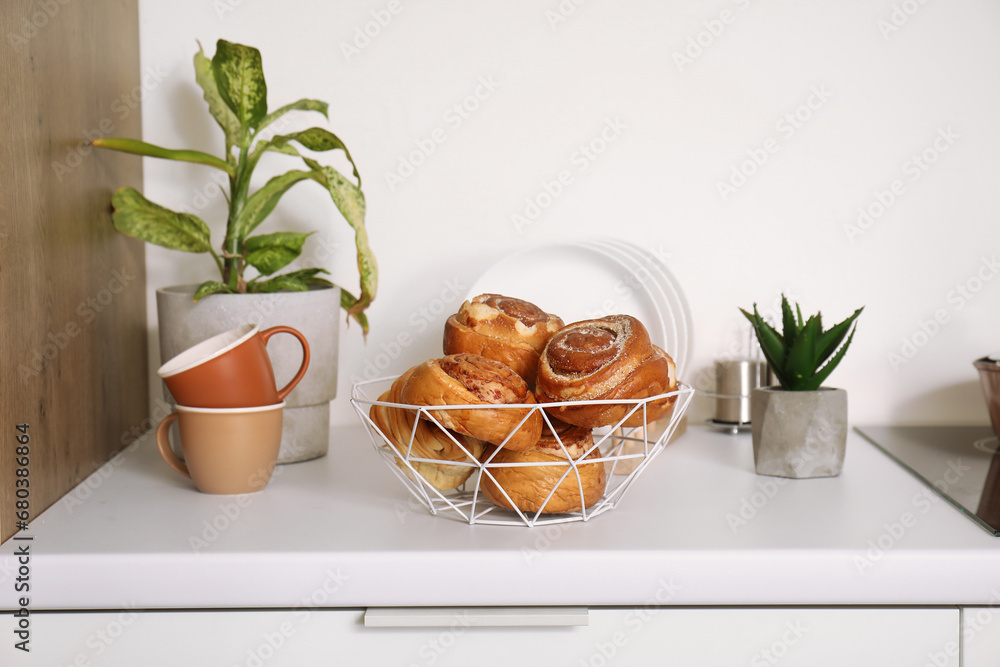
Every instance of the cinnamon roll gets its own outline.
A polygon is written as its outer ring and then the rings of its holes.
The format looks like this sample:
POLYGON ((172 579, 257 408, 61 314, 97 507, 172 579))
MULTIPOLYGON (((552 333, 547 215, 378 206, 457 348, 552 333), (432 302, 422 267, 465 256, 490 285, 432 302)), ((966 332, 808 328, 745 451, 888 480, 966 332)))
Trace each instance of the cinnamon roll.
MULTIPOLYGON (((607 400, 641 399, 677 390, 674 361, 666 352, 651 343, 647 330, 636 318, 626 315, 612 315, 603 318, 583 321, 568 325, 551 337, 540 357, 535 395, 540 403, 579 401, 576 405, 546 407, 549 413, 566 422, 589 428, 616 424, 633 408, 632 404, 595 404, 588 401, 607 400)), ((676 401, 673 396, 646 405, 645 422, 652 422, 666 415, 676 401)), ((645 418, 641 407, 624 422, 624 426, 641 426, 645 418)))
POLYGON ((556 435, 546 426, 546 432, 534 447, 521 452, 486 447, 481 458, 487 467, 480 480, 480 489, 484 496, 494 504, 507 509, 517 508, 523 512, 548 514, 572 512, 591 507, 602 498, 606 487, 606 475, 604 462, 584 463, 587 459, 600 459, 601 453, 595 446, 590 429, 566 424, 553 419, 556 435), (529 465, 496 465, 492 464, 533 464, 529 465))
MULTIPOLYGON (((416 410, 409 410, 376 404, 371 405, 369 416, 387 441, 399 455, 413 458, 438 459, 446 463, 437 464, 411 460, 410 464, 430 485, 439 490, 450 490, 461 486, 476 469, 474 465, 457 465, 463 462, 472 463, 482 453, 482 443, 475 439, 458 433, 444 431, 426 420, 418 419, 416 410)), ((379 402, 401 403, 400 389, 412 373, 412 369, 395 380, 390 388, 380 396, 379 402)), ((407 468, 402 459, 398 456, 395 462, 402 468, 407 468)))
POLYGON ((520 299, 494 294, 483 294, 464 302, 457 313, 450 316, 445 324, 443 346, 444 354, 468 353, 477 354, 501 362, 514 370, 530 385, 534 384, 538 366, 539 354, 550 337, 563 326, 563 321, 557 316, 546 313, 532 303, 520 299))
POLYGON ((418 406, 497 405, 497 408, 433 410, 429 413, 444 427, 473 438, 514 450, 523 450, 535 445, 541 434, 543 420, 540 413, 531 407, 515 408, 501 407, 508 404, 533 404, 537 402, 521 377, 502 363, 474 354, 461 353, 430 360, 414 368, 400 390, 402 402, 418 406))

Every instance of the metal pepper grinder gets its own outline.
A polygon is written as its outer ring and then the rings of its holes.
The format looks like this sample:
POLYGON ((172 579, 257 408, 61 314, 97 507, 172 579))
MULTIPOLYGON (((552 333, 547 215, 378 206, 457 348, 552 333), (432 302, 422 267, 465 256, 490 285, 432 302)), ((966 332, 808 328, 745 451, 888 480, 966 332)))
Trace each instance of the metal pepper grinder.
POLYGON ((769 366, 763 356, 752 329, 748 331, 744 356, 740 358, 715 360, 716 391, 711 395, 715 398, 716 408, 714 423, 734 434, 738 433, 741 428, 749 425, 751 420, 751 396, 753 389, 773 384, 774 378, 769 366))
POLYGON ((750 423, 751 416, 750 397, 753 389, 771 384, 770 371, 766 361, 758 359, 734 359, 715 361, 716 385, 716 422, 738 426, 750 423))

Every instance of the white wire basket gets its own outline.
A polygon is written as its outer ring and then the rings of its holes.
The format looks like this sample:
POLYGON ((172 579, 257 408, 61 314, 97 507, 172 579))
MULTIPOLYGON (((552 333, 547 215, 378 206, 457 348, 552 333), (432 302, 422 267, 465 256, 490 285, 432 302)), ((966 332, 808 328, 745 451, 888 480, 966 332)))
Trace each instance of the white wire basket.
MULTIPOLYGON (((634 481, 666 446, 675 432, 695 390, 680 382, 676 391, 642 399, 586 402, 627 406, 627 413, 617 424, 593 430, 593 446, 575 459, 567 455, 565 461, 540 463, 496 463, 491 456, 476 457, 460 439, 443 427, 432 413, 444 410, 503 409, 540 412, 544 423, 543 430, 555 432, 551 418, 543 408, 579 404, 572 401, 546 404, 426 406, 422 407, 378 400, 397 378, 387 377, 358 383, 353 388, 351 401, 369 436, 376 451, 416 501, 432 515, 472 524, 537 526, 589 520, 615 508, 634 481), (519 510, 493 475, 500 467, 565 466, 565 471, 549 493, 549 497, 568 480, 578 486, 581 509, 557 514, 544 513, 546 498, 541 509, 532 512, 519 510), (413 436, 397 450, 369 414, 373 405, 407 410, 414 420, 426 420, 465 452, 467 460, 457 461, 423 458, 413 452, 413 436), (452 490, 443 491, 436 488, 419 472, 416 464, 432 464, 444 466, 460 466, 471 473, 463 484, 452 490), (606 480, 605 490, 599 500, 586 507, 579 466, 603 464, 606 480), (674 407, 661 419, 647 424, 647 405, 676 396, 674 407), (503 494, 514 508, 508 509, 498 506, 485 497, 481 487, 485 481, 503 494), (634 414, 642 417, 642 426, 623 426, 634 414)), ((568 454, 564 445, 559 441, 562 451, 568 454)))

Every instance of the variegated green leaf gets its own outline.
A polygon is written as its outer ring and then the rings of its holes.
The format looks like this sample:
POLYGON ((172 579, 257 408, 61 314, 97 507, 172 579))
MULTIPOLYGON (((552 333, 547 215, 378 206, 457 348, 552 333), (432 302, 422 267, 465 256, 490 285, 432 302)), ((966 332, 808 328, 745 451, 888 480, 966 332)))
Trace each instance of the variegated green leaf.
POLYGON ((107 137, 94 140, 90 143, 94 146, 132 154, 171 160, 195 163, 214 167, 232 175, 234 172, 233 167, 223 160, 213 155, 193 150, 180 150, 168 149, 142 141, 124 138, 107 137))
POLYGON ((333 283, 328 280, 319 277, 318 274, 329 274, 328 270, 321 268, 310 268, 306 269, 302 269, 285 274, 293 277, 308 285, 325 286, 333 286, 333 283))
POLYGON ((267 293, 285 291, 293 291, 297 292, 308 291, 309 287, 304 281, 293 275, 289 274, 282 274, 265 281, 255 281, 248 284, 248 291, 256 293, 267 293))
POLYGON ((301 153, 293 146, 285 144, 284 145, 276 146, 267 141, 258 143, 255 147, 255 157, 267 150, 301 158, 301 153))
POLYGON ((354 308, 359 299, 341 287, 341 307, 348 313, 349 317, 353 317, 361 326, 363 335, 366 337, 369 330, 369 323, 364 311, 358 311, 354 308))
POLYGON ((209 228, 204 221, 193 215, 173 211, 151 202, 134 189, 126 187, 116 191, 111 199, 114 209, 112 217, 115 227, 124 234, 171 249, 197 253, 209 252, 211 249, 209 228))
POLYGON ((228 286, 222 283, 215 281, 206 281, 199 286, 196 291, 194 297, 194 301, 198 301, 202 298, 209 295, 222 292, 229 293, 233 292, 228 286))
POLYGON ((350 226, 354 229, 361 289, 361 293, 356 303, 349 309, 350 313, 361 312, 369 305, 376 295, 378 273, 376 260, 369 246, 365 224, 366 205, 364 195, 360 188, 347 180, 344 176, 331 167, 321 165, 310 159, 303 159, 311 169, 315 179, 326 187, 336 205, 350 226))
POLYGON ((293 103, 284 106, 267 115, 258 126, 258 131, 263 129, 288 112, 298 110, 319 112, 326 118, 328 118, 328 104, 322 101, 309 99, 301 99, 293 103))
POLYGON ((230 158, 230 147, 240 145, 241 135, 241 130, 239 121, 234 113, 221 97, 212 68, 212 62, 204 53, 199 44, 199 51, 195 55, 194 60, 196 81, 203 91, 203 96, 208 106, 210 113, 224 132, 227 150, 227 158, 230 158))
POLYGON ((263 71, 261 53, 255 48, 219 39, 216 48, 216 52, 212 60, 212 71, 220 96, 234 114, 241 127, 242 141, 248 138, 248 129, 256 129, 267 115, 267 89, 263 71))
POLYGON ((269 275, 283 268, 293 261, 300 255, 308 233, 284 232, 275 233, 247 238, 244 243, 244 249, 246 253, 246 262, 255 268, 263 275, 269 275))
POLYGON ((273 137, 268 143, 276 150, 280 150, 290 142, 294 141, 311 151, 322 152, 339 149, 344 151, 345 155, 352 166, 353 174, 358 181, 358 187, 361 187, 360 175, 347 147, 336 135, 323 128, 313 127, 305 130, 273 137))
POLYGON ((289 188, 301 181, 312 177, 311 172, 294 170, 272 178, 263 186, 247 199, 246 203, 238 215, 235 227, 235 234, 238 239, 244 238, 260 225, 274 209, 280 199, 289 188))

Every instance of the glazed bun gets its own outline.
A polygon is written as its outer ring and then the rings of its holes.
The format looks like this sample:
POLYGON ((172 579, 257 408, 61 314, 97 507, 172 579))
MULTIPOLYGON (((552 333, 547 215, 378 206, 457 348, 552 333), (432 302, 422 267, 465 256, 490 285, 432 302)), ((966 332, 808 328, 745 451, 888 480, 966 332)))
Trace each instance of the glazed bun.
MULTIPOLYGON (((427 421, 417 418, 417 411, 377 404, 373 404, 369 412, 370 417, 388 443, 400 455, 396 457, 396 464, 405 469, 407 464, 399 457, 442 460, 441 464, 410 460, 410 466, 437 490, 450 490, 461 486, 476 468, 475 461, 482 453, 482 443, 475 439, 458 433, 446 431, 427 421)), ((390 388, 379 397, 379 403, 400 403, 400 389, 412 373, 412 369, 395 380, 390 388)))
POLYGON ((486 446, 481 458, 486 465, 480 481, 481 492, 490 502, 507 509, 516 508, 526 513, 554 514, 572 512, 591 507, 602 498, 606 487, 605 464, 601 461, 585 463, 589 459, 600 459, 601 453, 595 446, 590 430, 552 420, 558 437, 546 426, 546 433, 533 448, 520 452, 486 446))
POLYGON ((534 384, 537 372, 539 356, 549 338, 564 325, 558 316, 546 313, 528 301, 496 294, 483 294, 464 302, 457 313, 450 316, 445 324, 443 346, 444 354, 469 353, 480 355, 501 362, 514 370, 530 385, 534 384))
MULTIPOLYGON (((647 330, 636 318, 626 315, 614 315, 603 318, 583 321, 566 326, 550 338, 540 357, 535 396, 541 404, 576 400, 581 404, 546 407, 547 412, 565 422, 588 428, 618 424, 634 406, 629 404, 588 404, 592 401, 648 398, 677 390, 674 361, 666 352, 651 343, 647 330)), ((660 419, 670 411, 676 400, 676 395, 645 405, 645 418, 641 407, 624 422, 624 426, 639 426, 660 419)))
POLYGON ((429 360, 413 368, 400 389, 400 397, 403 403, 419 406, 497 405, 496 409, 487 408, 434 410, 428 412, 443 426, 464 435, 512 450, 524 450, 534 445, 541 435, 543 419, 539 411, 530 407, 511 408, 499 407, 511 404, 535 404, 536 400, 521 377, 502 363, 478 355, 462 353, 429 360))

